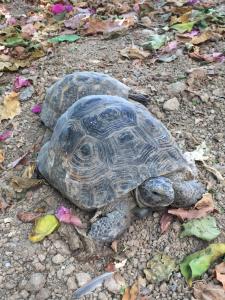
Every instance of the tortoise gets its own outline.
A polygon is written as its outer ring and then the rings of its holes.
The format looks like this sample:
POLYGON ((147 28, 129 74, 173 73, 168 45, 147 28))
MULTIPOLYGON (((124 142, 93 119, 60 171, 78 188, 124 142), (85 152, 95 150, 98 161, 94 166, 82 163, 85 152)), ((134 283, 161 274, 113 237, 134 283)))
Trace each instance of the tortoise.
POLYGON ((51 129, 53 129, 58 118, 76 101, 81 98, 85 96, 92 95, 115 95, 127 99, 129 98, 145 104, 147 103, 148 98, 146 95, 136 92, 132 90, 127 86, 116 79, 106 74, 97 72, 87 71, 81 72, 75 72, 67 75, 53 84, 47 91, 41 114, 40 116, 45 125, 51 129))
POLYGON ((95 240, 109 242, 116 238, 129 226, 131 219, 130 202, 125 200, 131 191, 135 192, 137 207, 145 209, 162 209, 170 205, 177 207, 184 207, 192 205, 201 197, 205 190, 202 184, 195 179, 188 163, 165 126, 156 118, 140 103, 129 101, 118 96, 102 95, 92 95, 79 99, 58 119, 51 138, 40 150, 37 160, 37 166, 40 172, 47 180, 53 186, 78 207, 90 211, 106 211, 104 215, 91 225, 88 235, 95 240))

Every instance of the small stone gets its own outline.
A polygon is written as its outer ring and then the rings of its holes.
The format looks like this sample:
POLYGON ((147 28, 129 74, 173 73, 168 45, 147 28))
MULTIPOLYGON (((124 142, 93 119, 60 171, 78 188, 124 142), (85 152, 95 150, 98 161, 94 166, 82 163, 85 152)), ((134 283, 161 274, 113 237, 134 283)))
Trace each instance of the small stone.
POLYGON ((21 92, 19 97, 21 101, 25 101, 29 100, 32 96, 34 92, 34 90, 33 86, 30 86, 26 88, 21 92))
POLYGON ((160 286, 159 290, 160 288, 160 292, 165 293, 168 291, 167 284, 166 282, 163 282, 160 286))
POLYGON ((80 287, 82 286, 91 280, 91 276, 87 273, 82 272, 78 273, 74 276, 76 276, 77 283, 78 281, 78 286, 80 287))
POLYGON ((186 88, 186 84, 183 82, 180 81, 173 83, 167 86, 167 90, 170 95, 177 95, 184 91, 186 88))
POLYGON ((29 291, 33 292, 34 291, 38 291, 42 288, 43 288, 44 285, 46 280, 44 275, 41 273, 33 273, 30 278, 26 286, 26 290, 29 291))
POLYGON ((178 110, 180 105, 178 100, 175 96, 174 98, 172 98, 166 101, 163 106, 163 109, 169 111, 173 111, 178 110))
POLYGON ((64 275, 66 275, 67 276, 72 274, 75 270, 75 266, 74 265, 70 265, 66 267, 64 271, 64 275))
POLYGON ((45 266, 39 262, 37 262, 33 264, 36 270, 36 271, 41 272, 43 272, 45 270, 45 266))
POLYGON ((107 295, 105 293, 101 292, 98 294, 98 300, 108 300, 109 299, 107 295))
POLYGON ((76 290, 77 288, 77 283, 76 285, 75 277, 69 277, 67 281, 67 286, 68 290, 76 290))
POLYGON ((152 22, 150 18, 146 16, 141 18, 141 22, 145 27, 150 28, 152 26, 152 22))
POLYGON ((11 223, 12 222, 12 218, 8 217, 9 218, 4 218, 4 220, 3 220, 5 224, 7 223, 11 223))
POLYGON ((60 254, 58 254, 54 256, 53 255, 52 262, 56 264, 60 264, 64 262, 65 260, 65 258, 60 254))
POLYGON ((55 248, 58 250, 56 251, 63 255, 70 255, 70 251, 68 246, 64 241, 60 240, 56 240, 55 242, 54 240, 54 244, 53 242, 55 248))
POLYGON ((46 288, 42 288, 36 295, 36 296, 35 300, 42 300, 49 299, 50 297, 50 291, 46 288))
POLYGON ((104 284, 104 287, 109 291, 115 294, 119 294, 121 292, 121 288, 124 288, 126 285, 124 278, 118 273, 112 277, 106 280, 104 284))
POLYGON ((24 299, 27 299, 29 297, 29 293, 25 290, 23 290, 20 292, 20 296, 24 299))

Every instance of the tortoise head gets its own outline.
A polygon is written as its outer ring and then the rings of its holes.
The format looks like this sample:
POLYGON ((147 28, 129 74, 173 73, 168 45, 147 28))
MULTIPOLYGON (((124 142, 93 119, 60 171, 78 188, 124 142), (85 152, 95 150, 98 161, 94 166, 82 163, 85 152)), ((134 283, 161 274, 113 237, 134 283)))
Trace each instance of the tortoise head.
POLYGON ((165 207, 169 205, 173 202, 175 197, 175 193, 173 188, 173 184, 171 180, 165 177, 159 177, 155 178, 152 178, 145 181, 137 188, 136 194, 136 198, 139 206, 144 207, 149 207, 156 208, 156 209, 165 207))

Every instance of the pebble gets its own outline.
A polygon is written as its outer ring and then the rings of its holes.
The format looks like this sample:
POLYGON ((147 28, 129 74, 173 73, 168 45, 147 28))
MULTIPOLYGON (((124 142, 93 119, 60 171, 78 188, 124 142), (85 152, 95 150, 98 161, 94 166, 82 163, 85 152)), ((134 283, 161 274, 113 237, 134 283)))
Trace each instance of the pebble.
POLYGON ((75 270, 75 266, 74 265, 70 265, 66 267, 64 271, 64 275, 67 276, 72 274, 75 270))
POLYGON ((91 276, 87 273, 81 272, 80 273, 76 273, 76 279, 79 287, 83 286, 85 284, 89 281, 91 280, 91 276))
POLYGON ((34 92, 34 90, 33 86, 30 86, 26 88, 21 92, 19 97, 21 101, 25 101, 29 100, 32 96, 34 92))
POLYGON ((50 297, 50 293, 49 289, 45 288, 42 288, 36 295, 36 296, 35 300, 42 300, 49 299, 50 297))
POLYGON ((68 290, 76 290, 77 288, 77 283, 76 285, 75 277, 69 277, 67 281, 67 286, 68 290))
POLYGON ((167 90, 170 95, 174 95, 174 96, 179 94, 185 90, 186 88, 186 84, 183 82, 180 81, 173 83, 167 86, 167 90))
POLYGON ((33 292, 34 291, 39 291, 45 284, 45 280, 46 282, 45 276, 41 273, 33 273, 30 278, 26 286, 26 290, 29 291, 33 292))
POLYGON ((29 295, 28 291, 24 290, 23 289, 20 293, 20 295, 23 299, 27 299, 29 296, 29 295))
POLYGON ((163 105, 163 109, 169 111, 173 111, 178 110, 180 105, 178 100, 175 96, 174 98, 172 98, 166 101, 163 105))
POLYGON ((60 254, 56 254, 54 257, 53 255, 52 262, 56 264, 60 264, 64 262, 65 261, 65 257, 60 254))
POLYGON ((121 292, 121 288, 125 287, 126 285, 124 278, 118 273, 116 275, 108 279, 104 282, 104 287, 109 291, 114 294, 119 294, 121 292))

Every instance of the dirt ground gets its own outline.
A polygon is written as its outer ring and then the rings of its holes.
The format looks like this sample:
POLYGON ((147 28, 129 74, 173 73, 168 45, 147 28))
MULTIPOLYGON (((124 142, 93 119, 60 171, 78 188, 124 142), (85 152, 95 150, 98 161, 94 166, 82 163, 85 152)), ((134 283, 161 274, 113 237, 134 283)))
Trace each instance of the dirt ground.
MULTIPOLYGON (((46 88, 64 75, 77 70, 92 70, 106 73, 115 77, 134 89, 144 92, 150 96, 148 109, 166 125, 183 151, 192 151, 204 141, 209 149, 210 156, 208 164, 219 169, 221 173, 225 172, 225 142, 224 137, 225 101, 224 87, 225 83, 225 63, 203 64, 192 59, 186 54, 178 51, 176 60, 169 63, 152 63, 147 59, 142 62, 122 58, 119 51, 133 43, 137 45, 146 40, 150 30, 139 27, 115 39, 105 40, 99 36, 84 37, 74 44, 60 43, 46 56, 32 63, 32 66, 17 73, 4 73, 0 78, 3 93, 11 90, 13 81, 19 73, 32 79, 35 92, 31 100, 22 102, 22 113, 10 121, 3 121, 0 126, 0 132, 13 127, 13 137, 1 144, 6 154, 4 166, 26 153, 45 134, 45 128, 38 115, 31 113, 31 106, 44 100, 46 88), (194 68, 202 68, 206 70, 206 76, 196 78, 190 87, 188 83, 188 72, 194 68), (163 108, 165 102, 175 97, 179 101, 179 108, 170 111, 163 108)), ((112 252, 110 256, 95 257, 81 261, 76 258, 77 250, 71 250, 69 242, 57 231, 40 243, 33 244, 27 239, 32 225, 23 223, 16 218, 17 211, 33 211, 43 205, 48 213, 53 213, 60 204, 73 208, 75 213, 85 221, 89 219, 90 215, 77 209, 50 186, 44 185, 22 195, 19 199, 13 199, 11 207, 0 215, 0 243, 1 247, 0 268, 0 300, 27 299, 70 299, 73 292, 85 278, 92 278, 103 273, 109 262, 127 259, 125 266, 119 270, 128 287, 139 277, 143 277, 142 299, 179 299, 185 300, 192 299, 192 289, 188 287, 179 270, 175 271, 168 282, 157 285, 146 282, 143 271, 148 260, 158 251, 168 254, 178 262, 188 254, 206 247, 208 243, 195 238, 180 238, 181 223, 175 220, 167 233, 161 235, 159 222, 161 213, 155 212, 147 218, 134 222, 118 241, 118 253, 112 252), (32 274, 41 274, 41 283, 32 285, 30 281, 32 274)), ((219 212, 215 215, 221 234, 214 242, 225 242, 225 219, 224 215, 225 205, 224 197, 225 187, 199 164, 199 178, 205 185, 210 184, 210 191, 213 195, 219 212)), ((122 299, 120 294, 110 293, 108 286, 99 288, 91 295, 82 299, 122 299)), ((204 43, 203 49, 207 50, 224 51, 224 41, 204 43)), ((20 175, 25 165, 19 165, 9 174, 20 175)), ((207 282, 212 282, 212 268, 202 278, 207 282)), ((36 160, 37 152, 28 155, 28 163, 36 160)))

